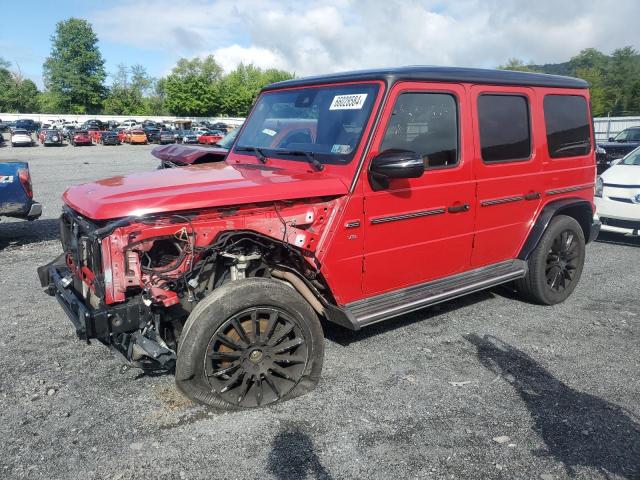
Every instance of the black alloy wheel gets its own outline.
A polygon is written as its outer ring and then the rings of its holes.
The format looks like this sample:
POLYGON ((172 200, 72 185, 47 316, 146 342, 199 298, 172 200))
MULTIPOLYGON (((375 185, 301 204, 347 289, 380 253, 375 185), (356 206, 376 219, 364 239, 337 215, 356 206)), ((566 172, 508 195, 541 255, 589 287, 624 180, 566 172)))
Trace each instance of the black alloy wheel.
POLYGON ((275 402, 288 394, 302 378, 308 359, 308 351, 302 331, 285 311, 275 307, 255 307, 243 311, 233 316, 221 325, 210 340, 206 350, 205 367, 205 374, 212 389, 228 403, 246 408, 262 406, 275 402))
POLYGON ((578 261, 580 257, 578 242, 574 233, 570 230, 565 230, 554 238, 547 256, 545 273, 548 286, 555 292, 562 292, 569 286, 575 277, 575 273, 578 267, 578 261))

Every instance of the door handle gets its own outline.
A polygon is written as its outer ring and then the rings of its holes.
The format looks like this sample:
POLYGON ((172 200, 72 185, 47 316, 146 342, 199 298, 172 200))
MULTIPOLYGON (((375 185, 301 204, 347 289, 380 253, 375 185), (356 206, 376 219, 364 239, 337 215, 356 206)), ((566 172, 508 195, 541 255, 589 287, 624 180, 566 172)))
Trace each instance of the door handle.
POLYGON ((449 206, 447 210, 450 213, 457 213, 466 212, 470 209, 470 205, 468 204, 463 204, 459 205, 449 206))
POLYGON ((539 199, 541 198, 541 194, 538 192, 532 192, 524 195, 524 199, 527 200, 534 200, 539 199))

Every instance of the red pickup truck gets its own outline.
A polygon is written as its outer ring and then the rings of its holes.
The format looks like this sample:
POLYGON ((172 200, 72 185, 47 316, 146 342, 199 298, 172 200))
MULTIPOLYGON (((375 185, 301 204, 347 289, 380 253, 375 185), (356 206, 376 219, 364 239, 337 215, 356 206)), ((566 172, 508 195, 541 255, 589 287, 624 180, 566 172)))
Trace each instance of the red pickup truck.
POLYGON ((314 388, 320 377, 324 353, 321 320, 356 330, 441 302, 510 282, 528 299, 546 306, 564 301, 578 285, 585 259, 585 244, 598 236, 599 224, 594 218, 595 158, 587 83, 579 79, 519 72, 433 67, 404 67, 289 80, 265 87, 224 161, 103 179, 66 190, 61 221, 61 256, 39 268, 40 283, 59 301, 81 338, 101 340, 138 368, 174 370, 178 388, 191 398, 221 409, 253 408, 292 398, 314 388))

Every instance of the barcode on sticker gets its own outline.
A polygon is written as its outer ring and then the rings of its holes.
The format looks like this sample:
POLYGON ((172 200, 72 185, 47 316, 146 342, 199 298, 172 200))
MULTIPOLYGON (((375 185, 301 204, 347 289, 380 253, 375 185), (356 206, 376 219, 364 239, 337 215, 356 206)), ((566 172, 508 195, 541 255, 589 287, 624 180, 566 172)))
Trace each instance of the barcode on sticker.
POLYGON ((331 110, 358 109, 362 108, 367 97, 367 94, 351 94, 347 95, 336 95, 333 99, 331 104, 329 108, 331 110))

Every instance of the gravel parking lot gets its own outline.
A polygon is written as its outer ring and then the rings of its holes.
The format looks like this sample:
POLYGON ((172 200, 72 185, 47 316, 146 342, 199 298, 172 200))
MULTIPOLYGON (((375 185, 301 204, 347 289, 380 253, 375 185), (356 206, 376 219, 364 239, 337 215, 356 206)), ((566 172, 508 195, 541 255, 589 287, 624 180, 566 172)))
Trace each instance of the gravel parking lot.
POLYGON ((0 159, 29 160, 36 199, 44 205, 43 218, 34 222, 0 221, 0 386, 1 436, 0 478, 215 478, 336 479, 340 478, 583 479, 640 479, 640 239, 606 234, 587 248, 587 263, 580 286, 566 303, 553 307, 534 306, 517 300, 506 287, 479 294, 354 333, 327 324, 324 375, 316 391, 278 406, 238 413, 216 414, 183 398, 175 389, 172 375, 144 376, 134 369, 121 374, 119 361, 103 346, 76 341, 74 330, 55 300, 42 293, 34 269, 59 254, 57 219, 61 206, 60 196, 67 186, 97 178, 154 169, 158 163, 150 154, 151 146, 0 148, 0 159))

